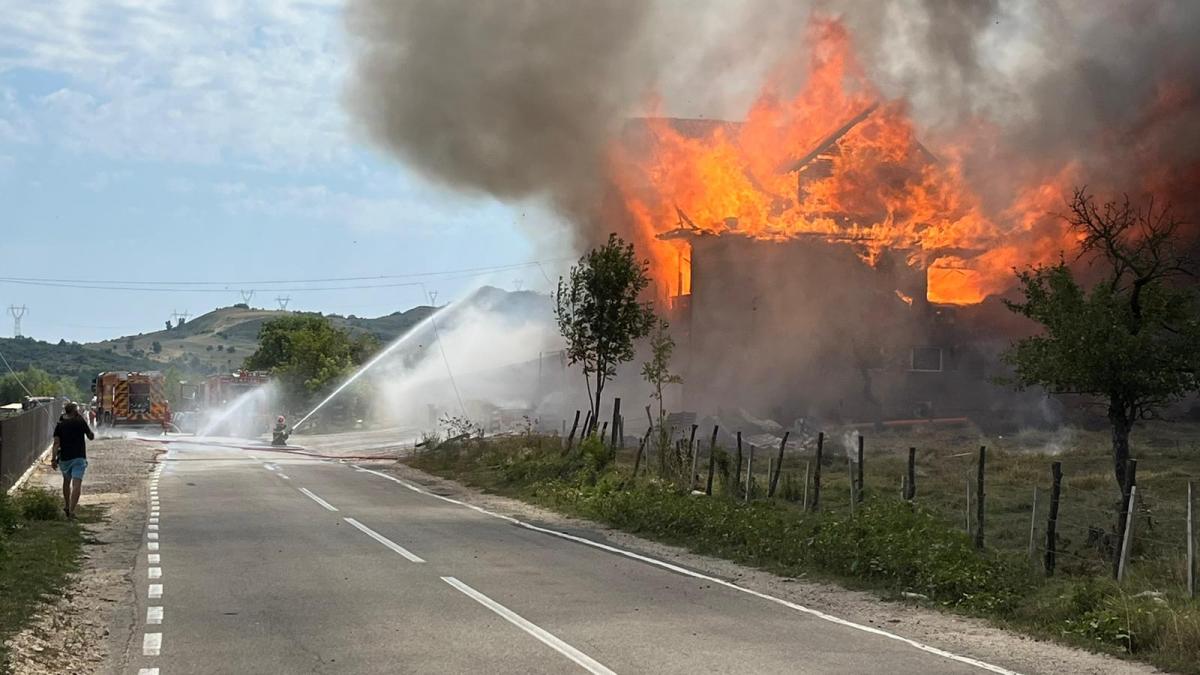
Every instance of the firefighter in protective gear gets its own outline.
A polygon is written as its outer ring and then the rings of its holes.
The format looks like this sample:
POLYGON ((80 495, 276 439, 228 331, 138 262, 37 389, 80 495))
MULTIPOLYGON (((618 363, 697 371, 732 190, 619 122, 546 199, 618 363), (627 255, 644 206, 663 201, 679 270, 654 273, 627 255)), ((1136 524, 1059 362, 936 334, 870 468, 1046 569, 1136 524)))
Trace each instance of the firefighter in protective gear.
POLYGON ((291 433, 287 426, 285 417, 280 414, 273 429, 272 446, 286 446, 289 437, 291 433))

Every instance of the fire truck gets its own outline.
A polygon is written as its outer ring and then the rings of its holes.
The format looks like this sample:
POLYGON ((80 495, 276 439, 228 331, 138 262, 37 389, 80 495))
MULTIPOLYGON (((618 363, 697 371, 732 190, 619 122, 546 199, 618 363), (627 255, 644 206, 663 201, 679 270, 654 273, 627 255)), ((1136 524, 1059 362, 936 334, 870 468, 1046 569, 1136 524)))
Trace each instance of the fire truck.
POLYGON ((92 390, 95 396, 97 420, 103 426, 140 426, 153 425, 167 428, 171 422, 171 413, 165 390, 165 376, 159 372, 103 372, 93 380, 92 390))
POLYGON ((269 407, 273 402, 266 396, 249 396, 271 382, 268 372, 240 370, 232 373, 213 375, 205 380, 202 390, 203 427, 206 433, 215 435, 256 436, 270 428, 274 413, 269 407))

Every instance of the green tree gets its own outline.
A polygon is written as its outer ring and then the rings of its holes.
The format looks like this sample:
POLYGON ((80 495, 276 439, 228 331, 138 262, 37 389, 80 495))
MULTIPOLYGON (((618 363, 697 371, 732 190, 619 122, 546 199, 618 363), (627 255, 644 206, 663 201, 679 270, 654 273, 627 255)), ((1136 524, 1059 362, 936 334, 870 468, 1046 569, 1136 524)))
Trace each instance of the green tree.
POLYGON ((566 353, 571 364, 581 363, 592 409, 591 428, 597 428, 602 393, 605 383, 615 376, 618 365, 631 360, 634 355, 634 342, 647 335, 656 318, 648 304, 640 301, 639 296, 649 283, 647 273, 649 262, 637 260, 633 245, 625 242, 614 233, 610 235, 605 245, 586 254, 571 270, 568 281, 560 278, 555 299, 555 314, 560 331, 567 344, 566 353))
POLYGON ((665 320, 659 319, 650 335, 651 359, 643 363, 642 376, 652 387, 651 397, 657 401, 658 409, 659 426, 661 427, 665 416, 663 390, 666 386, 683 382, 678 374, 671 373, 670 364, 675 346, 673 338, 668 331, 669 325, 665 320))
POLYGON ((360 365, 378 349, 378 342, 370 335, 353 336, 348 332, 337 329, 327 318, 313 315, 291 315, 267 321, 259 333, 259 348, 246 359, 244 367, 250 370, 270 370, 294 401, 305 401, 343 377, 353 368, 360 365))
POLYGON ((158 354, 162 352, 162 343, 156 340, 152 342, 151 348, 153 353, 158 354))
POLYGON ((81 400, 83 394, 75 381, 67 377, 56 377, 42 369, 34 367, 29 367, 23 371, 6 374, 0 378, 0 401, 7 403, 20 402, 26 395, 39 396, 64 396, 72 400, 81 400))
POLYGON ((1085 189, 1076 189, 1066 219, 1080 235, 1079 257, 1091 263, 1090 271, 1100 276, 1085 289, 1065 260, 1050 266, 1039 266, 1017 272, 1023 302, 1008 302, 1008 307, 1042 325, 1042 334, 1017 341, 1004 356, 1015 369, 1018 386, 1042 386, 1051 392, 1088 395, 1103 401, 1111 427, 1113 470, 1119 488, 1124 485, 1127 462, 1130 457, 1130 432, 1138 421, 1158 416, 1163 408, 1198 388, 1197 367, 1200 362, 1200 317, 1190 262, 1184 258, 1178 245, 1181 224, 1167 208, 1133 206, 1128 198, 1098 206, 1085 189))

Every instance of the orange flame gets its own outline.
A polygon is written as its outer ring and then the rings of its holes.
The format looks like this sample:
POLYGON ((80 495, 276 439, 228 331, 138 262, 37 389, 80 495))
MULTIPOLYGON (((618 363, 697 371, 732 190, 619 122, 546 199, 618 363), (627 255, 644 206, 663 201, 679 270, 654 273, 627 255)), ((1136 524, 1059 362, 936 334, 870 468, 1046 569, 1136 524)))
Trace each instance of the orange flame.
MULTIPOLYGON (((766 241, 811 236, 851 243, 869 263, 885 248, 905 253, 910 264, 928 269, 928 300, 939 303, 972 304, 1011 285, 1013 266, 1044 260, 1061 250, 1068 237, 1064 227, 1046 224, 1048 214, 1062 204, 1064 188, 1075 175, 1070 167, 1018 195, 1011 205, 991 218, 964 176, 965 143, 931 149, 920 144, 904 100, 887 100, 869 80, 852 52, 846 29, 834 20, 816 20, 811 27, 813 38, 805 88, 788 100, 781 93, 780 77, 771 78, 742 123, 648 117, 640 131, 649 138, 626 138, 613 150, 612 173, 625 207, 636 223, 639 244, 650 248, 657 277, 670 280, 685 276, 675 244, 657 236, 680 226, 716 233, 734 232, 766 241)), ((988 134, 985 124, 962 135, 975 143, 988 134)))

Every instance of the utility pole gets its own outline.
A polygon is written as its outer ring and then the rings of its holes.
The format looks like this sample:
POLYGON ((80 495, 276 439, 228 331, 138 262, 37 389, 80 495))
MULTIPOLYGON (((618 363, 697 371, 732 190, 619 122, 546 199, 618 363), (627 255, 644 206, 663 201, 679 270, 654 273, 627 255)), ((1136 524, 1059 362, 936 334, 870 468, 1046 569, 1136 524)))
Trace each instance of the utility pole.
POLYGON ((23 305, 19 307, 15 306, 11 306, 7 309, 14 320, 14 325, 13 334, 16 339, 22 337, 22 333, 21 322, 23 317, 29 309, 23 305))
POLYGON ((279 305, 280 311, 286 311, 288 304, 291 300, 290 296, 282 296, 274 298, 279 305))
POLYGON ((253 290, 241 290, 240 293, 244 303, 248 305, 256 292, 253 290))

